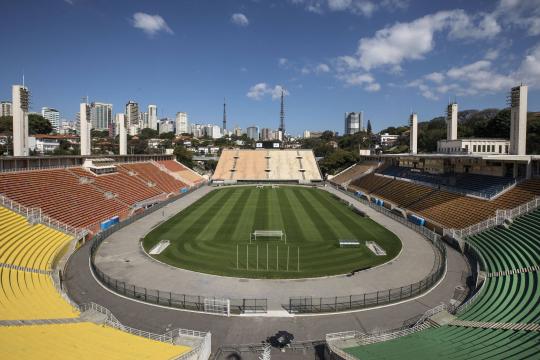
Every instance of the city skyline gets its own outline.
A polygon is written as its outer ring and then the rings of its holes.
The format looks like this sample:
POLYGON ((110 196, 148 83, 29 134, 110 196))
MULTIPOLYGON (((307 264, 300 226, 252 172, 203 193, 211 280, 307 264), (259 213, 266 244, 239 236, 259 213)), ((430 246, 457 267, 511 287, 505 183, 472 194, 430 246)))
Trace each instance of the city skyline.
POLYGON ((59 110, 62 118, 74 120, 81 97, 89 95, 91 101, 113 104, 113 113, 121 112, 128 100, 135 100, 144 110, 148 104, 156 104, 159 110, 158 117, 174 118, 177 112, 188 112, 192 123, 221 123, 223 115, 223 97, 227 97, 227 122, 245 128, 255 123, 261 128, 278 128, 281 86, 286 89, 287 132, 298 135, 304 130, 332 130, 343 133, 343 112, 363 111, 365 120, 371 119, 375 131, 390 126, 405 125, 411 110, 418 112, 419 122, 443 115, 448 101, 457 99, 462 110, 505 106, 508 89, 522 81, 529 85, 530 111, 539 110, 540 52, 539 1, 519 2, 455 2, 451 5, 396 0, 377 3, 366 1, 294 0, 271 4, 247 1, 210 2, 202 1, 190 5, 165 2, 144 2, 136 5, 120 1, 113 4, 72 0, 46 4, 57 15, 53 18, 40 18, 41 1, 30 7, 26 4, 6 3, 4 9, 7 20, 0 25, 3 33, 9 33, 15 55, 4 58, 0 72, 0 100, 10 100, 11 84, 21 83, 23 74, 32 94, 30 111, 38 113, 43 106, 59 110), (27 21, 41 21, 44 28, 38 33, 22 27, 15 33, 7 31, 23 18, 27 21), (132 47, 148 49, 126 62, 125 53, 132 47), (47 51, 47 57, 38 57, 44 46, 52 43, 57 51, 47 51), (100 56, 97 49, 107 49, 107 56, 100 56))

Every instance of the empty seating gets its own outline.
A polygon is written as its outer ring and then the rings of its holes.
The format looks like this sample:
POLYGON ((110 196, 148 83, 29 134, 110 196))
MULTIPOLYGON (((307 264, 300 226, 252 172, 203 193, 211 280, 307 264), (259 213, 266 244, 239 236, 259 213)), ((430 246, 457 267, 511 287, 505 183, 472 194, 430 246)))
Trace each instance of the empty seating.
POLYGON ((470 328, 451 326, 443 326, 439 328, 426 330, 392 340, 364 346, 353 347, 345 349, 346 352, 362 360, 383 359, 485 359, 512 359, 539 358, 540 352, 538 345, 538 333, 522 331, 487 329, 470 328))
POLYGON ((177 194, 184 188, 188 186, 187 185, 168 174, 162 171, 155 165, 149 162, 142 162, 140 163, 133 163, 117 164, 118 170, 130 176, 134 176, 148 184, 152 184, 162 192, 177 194))
POLYGON ((179 176, 182 181, 193 186, 204 182, 205 178, 178 162, 174 160, 164 160, 162 161, 158 161, 158 164, 162 165, 169 171, 179 176))
POLYGON ((392 165, 379 170, 382 174, 395 177, 399 177, 433 184, 437 186, 442 185, 454 188, 458 191, 482 194, 484 196, 489 198, 495 195, 506 187, 514 183, 513 177, 505 177, 466 173, 462 173, 450 175, 445 175, 433 174, 416 169, 392 165))
MULTIPOLYGON (((540 358, 539 336, 537 331, 508 330, 461 326, 457 326, 461 320, 478 324, 486 323, 515 324, 517 329, 523 329, 525 325, 540 324, 540 290, 540 271, 534 271, 511 274, 501 273, 486 278, 483 290, 479 298, 464 312, 458 315, 457 325, 449 325, 420 331, 410 335, 369 345, 346 347, 342 350, 360 359, 400 359, 405 358, 422 359, 441 358, 464 359, 479 359, 540 358)), ((510 270, 540 265, 538 229, 540 231, 540 209, 515 220, 514 224, 508 229, 493 229, 469 238, 484 256, 488 272, 510 270)))
POLYGON ((256 150, 248 150, 226 149, 223 151, 213 176, 213 180, 263 181, 265 180, 286 181, 321 181, 322 178, 312 150, 268 150, 264 149, 256 150))
POLYGON ((0 206, 0 263, 22 266, 23 267, 41 270, 50 270, 52 267, 52 263, 56 254, 74 238, 63 233, 40 224, 30 225, 26 218, 14 212, 0 206))
POLYGON ((355 179, 371 169, 377 166, 375 163, 360 163, 353 166, 340 173, 328 181, 335 184, 339 185, 355 179))
POLYGON ((424 217, 430 221, 443 227, 461 229, 476 224, 496 215, 496 209, 511 209, 529 201, 540 195, 540 179, 532 179, 524 181, 493 200, 484 200, 442 190, 438 190, 427 186, 412 183, 407 181, 389 178, 375 174, 370 174, 351 182, 349 187, 354 190, 359 190, 371 195, 385 199, 405 208, 424 217))
POLYGON ((0 173, 0 189, 5 196, 27 207, 41 208, 44 213, 52 218, 72 226, 83 228, 110 218, 114 216, 124 217, 128 210, 127 205, 113 198, 109 199, 98 189, 92 184, 83 184, 76 175, 65 169, 55 169, 51 170, 42 170, 5 173, 0 173))
POLYGON ((86 322, 74 323, 41 325, 19 326, 8 326, 0 327, 0 358, 6 359, 90 359, 172 359, 188 352, 192 348, 185 346, 178 346, 137 336, 103 325, 86 322))
POLYGON ((116 172, 97 176, 91 172, 81 168, 76 168, 68 170, 80 178, 88 178, 93 182, 94 186, 105 192, 112 192, 121 201, 131 206, 138 202, 160 195, 162 191, 155 187, 149 187, 147 183, 136 177, 130 176, 123 172, 116 172))
POLYGON ((59 295, 49 275, 25 271, 16 270, 5 267, 0 267, 0 277, 1 281, 0 296, 0 320, 19 320, 42 319, 71 318, 76 318, 80 314, 74 308, 59 295))

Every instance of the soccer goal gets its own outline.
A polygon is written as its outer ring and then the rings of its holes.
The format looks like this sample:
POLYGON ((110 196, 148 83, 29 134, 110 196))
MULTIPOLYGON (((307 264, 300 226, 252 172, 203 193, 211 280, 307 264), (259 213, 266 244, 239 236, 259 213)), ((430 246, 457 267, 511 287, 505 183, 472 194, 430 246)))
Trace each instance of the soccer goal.
POLYGON ((206 312, 220 314, 227 316, 230 316, 230 301, 229 299, 217 298, 204 298, 204 311, 206 312))
POLYGON ((250 243, 253 241, 257 241, 258 238, 272 238, 276 239, 279 238, 279 240, 284 241, 286 245, 287 240, 285 232, 281 230, 254 230, 250 235, 250 243))

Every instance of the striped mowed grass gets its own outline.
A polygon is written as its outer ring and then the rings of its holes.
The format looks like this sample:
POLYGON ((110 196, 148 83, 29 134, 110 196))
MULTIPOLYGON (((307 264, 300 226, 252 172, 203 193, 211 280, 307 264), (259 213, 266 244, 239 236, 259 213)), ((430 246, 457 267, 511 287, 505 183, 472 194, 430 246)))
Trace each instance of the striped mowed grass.
POLYGON ((401 249, 401 242, 393 233, 367 217, 363 217, 326 191, 314 188, 295 186, 266 187, 262 188, 244 186, 216 189, 150 232, 142 242, 147 252, 162 239, 172 242, 161 254, 153 255, 156 259, 174 266, 195 271, 219 275, 255 278, 292 278, 315 277, 341 274, 378 265, 395 257, 401 249), (256 230, 280 230, 286 234, 286 241, 278 238, 260 238, 250 241, 250 235, 256 230), (365 241, 376 241, 386 252, 387 256, 375 256, 365 245, 365 241), (360 247, 342 248, 338 245, 340 240, 359 239, 360 247))

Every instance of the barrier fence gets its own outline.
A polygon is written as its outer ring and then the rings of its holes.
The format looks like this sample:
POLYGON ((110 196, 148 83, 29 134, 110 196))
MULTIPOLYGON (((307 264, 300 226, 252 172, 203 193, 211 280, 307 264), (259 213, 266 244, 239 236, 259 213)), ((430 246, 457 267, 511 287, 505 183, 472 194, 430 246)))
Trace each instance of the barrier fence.
MULTIPOLYGON (((153 206, 140 213, 133 216, 95 235, 90 250, 90 263, 92 271, 98 280, 109 289, 115 292, 130 298, 158 305, 182 309, 205 312, 205 299, 213 299, 215 298, 198 295, 179 294, 172 292, 146 288, 137 286, 109 276, 97 267, 95 263, 95 256, 99 247, 103 241, 115 232, 147 215, 160 209, 185 195, 186 194, 179 194, 153 206)), ((253 313, 267 313, 267 299, 241 298, 243 299, 230 299, 230 314, 253 313)))

